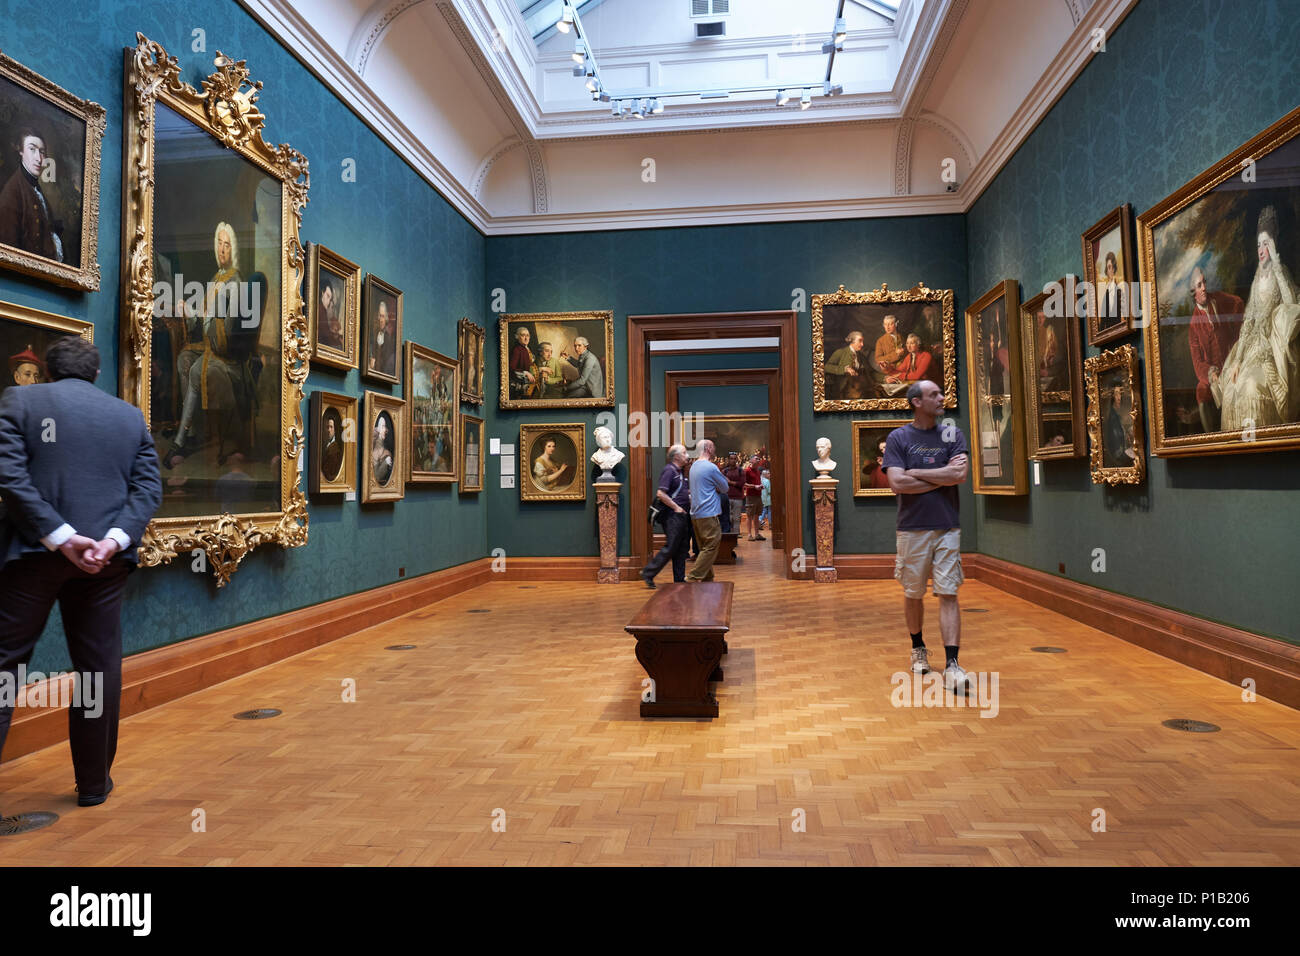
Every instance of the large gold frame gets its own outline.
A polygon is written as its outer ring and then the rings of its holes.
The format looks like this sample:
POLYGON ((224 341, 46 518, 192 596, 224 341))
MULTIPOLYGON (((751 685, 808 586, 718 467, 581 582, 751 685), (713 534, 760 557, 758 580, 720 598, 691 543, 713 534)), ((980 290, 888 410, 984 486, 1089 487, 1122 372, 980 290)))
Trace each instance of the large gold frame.
POLYGON ((613 310, 546 313, 502 314, 499 320, 500 373, 499 378, 499 408, 504 409, 602 407, 613 407, 615 403, 615 357, 613 339, 613 310), (602 397, 545 399, 512 399, 509 393, 509 356, 512 340, 509 330, 511 322, 562 322, 566 320, 602 320, 605 332, 605 361, 603 371, 606 395, 602 397))
POLYGON ((1141 278, 1150 300, 1145 312, 1148 319, 1145 327, 1146 383, 1150 416, 1151 454, 1162 457, 1270 451, 1300 447, 1300 423, 1260 426, 1247 435, 1234 431, 1172 437, 1165 434, 1162 363, 1159 342, 1159 321, 1164 309, 1160 304, 1155 266, 1154 229, 1189 205, 1229 179, 1242 176, 1243 170, 1300 133, 1300 107, 1297 107, 1267 129, 1137 217, 1141 278))
POLYGON ((83 163, 83 184, 81 218, 82 232, 81 267, 76 267, 10 246, 0 244, 0 266, 64 286, 89 291, 99 291, 101 275, 97 252, 102 143, 106 122, 106 110, 100 104, 80 98, 0 52, 0 75, 85 123, 86 133, 83 163))
POLYGON ((1023 377, 1020 328, 1014 317, 1020 313, 1018 281, 1009 279, 998 283, 965 310, 965 337, 969 402, 968 411, 971 431, 970 452, 972 487, 975 494, 1007 495, 1022 495, 1028 492, 1026 443, 1024 422, 1023 377), (980 404, 1004 404, 1000 396, 980 395, 980 376, 977 370, 978 357, 975 344, 979 341, 976 326, 980 313, 1000 299, 1004 300, 1006 307, 1009 391, 1012 437, 1012 486, 985 484, 983 473, 983 455, 980 440, 978 411, 980 404))
POLYGON ((299 231, 309 186, 308 162, 301 153, 285 144, 270 146, 261 135, 265 118, 255 105, 262 83, 252 82, 245 61, 234 61, 217 51, 217 72, 202 81, 201 93, 182 81, 179 63, 160 45, 137 33, 137 47, 125 50, 125 76, 122 288, 123 292, 120 371, 122 397, 141 409, 148 425, 151 405, 149 368, 154 294, 154 107, 161 102, 282 183, 281 232, 283 239, 280 310, 284 376, 281 386, 281 508, 278 512, 154 519, 139 544, 139 563, 144 566, 163 564, 184 553, 203 549, 212 565, 218 587, 224 587, 245 556, 259 545, 274 543, 286 548, 304 546, 308 538, 308 512, 298 476, 297 458, 305 452, 301 407, 311 348, 301 292, 305 266, 299 231))
POLYGON ((1087 423, 1091 450, 1091 479, 1094 484, 1141 484, 1145 474, 1145 445, 1142 423, 1142 406, 1137 353, 1133 345, 1126 345, 1110 350, 1084 360, 1088 405, 1087 423), (1137 456, 1133 467, 1105 467, 1100 414, 1099 374, 1114 368, 1122 368, 1127 370, 1127 386, 1133 399, 1133 412, 1134 444, 1137 456))
POLYGON ((814 411, 847 411, 908 410, 909 404, 905 396, 883 398, 829 399, 825 397, 826 384, 823 309, 825 305, 931 302, 942 305, 942 320, 944 355, 944 408, 953 409, 957 407, 955 328, 953 290, 931 290, 920 283, 905 292, 889 290, 883 282, 880 289, 867 293, 848 292, 842 284, 836 293, 812 295, 812 322, 814 411))
POLYGON ((403 369, 405 373, 403 392, 407 410, 407 421, 403 432, 406 478, 408 484, 448 484, 459 482, 459 410, 457 397, 460 388, 458 364, 452 358, 409 340, 405 342, 403 369), (447 472, 435 472, 415 471, 413 453, 414 421, 414 363, 416 358, 438 365, 451 372, 451 470, 447 472))
POLYGON ((1036 314, 1051 295, 1045 291, 1020 305, 1024 378, 1026 445, 1029 459, 1040 461, 1083 457, 1087 452, 1081 354, 1082 346, 1080 323, 1075 306, 1074 285, 1067 276, 1057 282, 1067 314, 1064 318, 1068 341, 1069 389, 1044 393, 1049 400, 1069 403, 1069 413, 1056 413, 1053 417, 1058 420, 1071 422, 1072 443, 1055 446, 1043 444, 1040 416, 1041 406, 1037 372, 1036 314))

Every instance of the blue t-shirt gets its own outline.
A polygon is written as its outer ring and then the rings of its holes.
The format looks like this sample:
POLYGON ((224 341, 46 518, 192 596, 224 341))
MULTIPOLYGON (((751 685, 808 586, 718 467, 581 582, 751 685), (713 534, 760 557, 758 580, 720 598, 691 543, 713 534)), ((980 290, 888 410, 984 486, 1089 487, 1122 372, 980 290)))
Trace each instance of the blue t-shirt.
POLYGON ((692 518, 704 518, 721 516, 723 503, 730 486, 726 478, 713 462, 700 459, 692 465, 689 474, 689 484, 692 518))
MULTIPOLYGON (((941 468, 959 454, 969 454, 966 438, 959 428, 952 426, 949 442, 943 439, 943 430, 937 425, 927 430, 922 430, 909 423, 892 431, 887 437, 883 463, 883 468, 941 468)), ((897 530, 945 530, 959 527, 958 513, 959 501, 957 486, 952 485, 917 494, 898 494, 897 530)))

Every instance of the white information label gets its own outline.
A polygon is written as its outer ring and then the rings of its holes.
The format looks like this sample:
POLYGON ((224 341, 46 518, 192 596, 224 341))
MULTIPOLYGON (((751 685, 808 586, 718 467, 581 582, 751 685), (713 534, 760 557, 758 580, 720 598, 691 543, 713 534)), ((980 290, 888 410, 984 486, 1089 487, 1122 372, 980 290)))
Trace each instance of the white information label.
POLYGON ((500 450, 500 438, 490 438, 489 443, 489 453, 493 455, 499 454, 500 450))
POLYGON ((1041 480, 1040 461, 1033 461, 1033 475, 1034 485, 1037 486, 1041 484, 1041 480))
POLYGON ((511 456, 515 455, 515 445, 511 444, 501 444, 499 447, 499 451, 501 455, 506 455, 511 456))
POLYGON ((502 475, 500 479, 500 488, 515 488, 515 475, 502 475))
POLYGON ((500 458, 500 472, 502 476, 514 476, 516 460, 513 455, 502 455, 500 458))
POLYGON ((346 491, 345 494, 345 501, 355 501, 357 498, 357 493, 354 491, 346 491))

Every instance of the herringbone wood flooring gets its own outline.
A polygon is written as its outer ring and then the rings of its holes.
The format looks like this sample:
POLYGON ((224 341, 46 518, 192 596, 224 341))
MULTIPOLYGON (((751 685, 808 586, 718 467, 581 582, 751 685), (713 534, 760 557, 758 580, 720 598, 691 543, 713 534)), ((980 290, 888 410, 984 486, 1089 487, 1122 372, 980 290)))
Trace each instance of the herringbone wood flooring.
MULTIPOLYGON (((1268 701, 1242 702, 1241 690, 973 581, 962 589, 964 627, 962 662, 969 670, 999 672, 999 714, 983 719, 978 709, 891 707, 891 675, 906 668, 908 647, 897 584, 891 582, 792 583, 777 576, 773 551, 745 543, 743 565, 717 571, 738 586, 718 720, 642 720, 637 716, 642 674, 623 626, 649 594, 640 584, 492 584, 124 721, 112 798, 99 808, 75 808, 67 747, 54 747, 0 768, 0 811, 51 809, 63 815, 54 828, 0 841, 0 864, 136 865, 427 864, 515 865, 808 864, 1184 865, 1300 864, 1300 714, 1268 701), (1159 725, 1169 717, 1194 717, 1223 726, 1219 734, 1182 734, 1159 725), (234 712, 260 706, 283 708, 282 718, 235 722, 234 712), (343 679, 356 680, 356 703, 343 702, 343 679), (191 830, 196 808, 206 813, 206 833, 191 830), (1065 655, 1029 652, 1040 644, 1064 646, 1065 655), (1093 831, 1096 809, 1105 811, 1106 832, 1093 831), (419 645, 411 651, 383 650, 394 642, 419 645), (801 809, 807 830, 792 828, 801 809)), ((927 600, 926 642, 941 663, 936 603, 927 600)))

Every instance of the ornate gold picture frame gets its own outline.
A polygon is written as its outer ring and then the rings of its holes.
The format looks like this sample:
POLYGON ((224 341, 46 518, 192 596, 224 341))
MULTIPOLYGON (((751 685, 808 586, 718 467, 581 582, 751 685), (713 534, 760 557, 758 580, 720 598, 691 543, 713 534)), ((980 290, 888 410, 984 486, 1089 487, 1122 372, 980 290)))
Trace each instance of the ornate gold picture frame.
POLYGON ((1125 345, 1085 360, 1085 371, 1088 400, 1088 428, 1091 445, 1091 476, 1093 484, 1140 484, 1145 476, 1145 449, 1142 428, 1142 414, 1137 351, 1132 345, 1125 345))
POLYGON ((1097 347, 1128 335, 1139 325, 1141 316, 1141 296, 1138 292, 1136 260, 1133 239, 1133 221, 1130 205, 1121 204, 1080 235, 1084 268, 1086 313, 1089 345, 1097 347))
POLYGON ((79 98, 0 52, 0 228, 0 266, 76 290, 98 291, 101 279, 97 253, 102 142, 107 116, 102 105, 79 98))
POLYGON ((355 396, 317 390, 310 395, 310 406, 308 477, 309 492, 314 496, 321 494, 357 492, 357 445, 359 402, 355 396))
POLYGON ((853 497, 897 497, 889 483, 883 467, 883 443, 894 429, 910 424, 912 419, 874 419, 872 420, 851 422, 854 466, 853 497))
POLYGON ((406 446, 407 481, 411 483, 450 483, 458 481, 458 368, 454 359, 407 340, 405 344, 405 381, 404 392, 410 424, 404 433, 406 446))
POLYGON ((484 404, 484 359, 485 329, 472 322, 467 318, 461 318, 458 323, 458 361, 460 372, 460 403, 478 406, 484 404))
POLYGON ((404 496, 406 475, 408 467, 405 461, 406 403, 402 398, 367 390, 364 395, 364 418, 359 451, 362 461, 362 503, 377 503, 401 500, 404 496))
POLYGON ((1300 111, 1299 107, 1138 217, 1138 233, 1143 284, 1150 297, 1145 334, 1146 379, 1152 455, 1169 456, 1239 453, 1300 448, 1300 271, 1300 188, 1294 177, 1300 162, 1300 111))
POLYGON ((500 317, 500 409, 545 408, 608 407, 614 406, 614 348, 612 311, 505 314, 500 317))
POLYGON ((312 362, 344 370, 358 368, 361 269, 358 265, 318 243, 309 243, 308 286, 306 301, 307 319, 313 346, 312 362))
POLYGON ((972 434, 970 438, 973 489, 976 494, 1020 495, 1028 492, 1022 382, 1023 372, 1018 314, 1018 283, 1014 280, 1004 280, 983 295, 965 311, 969 402, 972 434))
POLYGON ((461 413, 460 418, 460 478, 459 493, 464 494, 476 494, 482 492, 485 480, 485 428, 483 419, 477 416, 461 413))
POLYGON ((943 391, 945 409, 957 408, 955 327, 953 290, 931 290, 921 283, 906 291, 890 291, 883 282, 879 290, 868 293, 847 292, 842 284, 836 293, 812 295, 812 324, 814 411, 907 410, 905 392, 913 382, 924 379, 934 381, 943 391))
POLYGON ((311 348, 300 294, 305 264, 298 234, 309 185, 307 158, 288 145, 271 146, 262 136, 265 118, 256 105, 262 83, 252 81, 246 64, 217 53, 215 71, 197 90, 182 81, 179 63, 158 44, 137 33, 137 47, 125 51, 121 397, 140 407, 160 449, 170 447, 163 458, 167 495, 139 546, 140 565, 154 566, 196 549, 204 551, 220 586, 224 586, 245 556, 258 545, 303 546, 308 537, 308 512, 298 478, 298 456, 304 452, 301 407, 311 348), (195 189, 196 180, 214 184, 214 189, 195 189), (181 282, 186 270, 195 280, 181 282))
POLYGON ((1085 456, 1086 448, 1080 325, 1076 307, 1076 284, 1071 276, 1066 276, 1020 306, 1020 319, 1023 345, 1026 442, 1029 459, 1041 461, 1085 456))
POLYGON ((588 463, 585 451, 585 425, 581 423, 533 424, 520 426, 519 490, 522 501, 585 501, 588 463))

